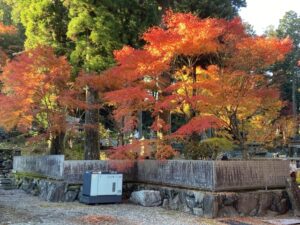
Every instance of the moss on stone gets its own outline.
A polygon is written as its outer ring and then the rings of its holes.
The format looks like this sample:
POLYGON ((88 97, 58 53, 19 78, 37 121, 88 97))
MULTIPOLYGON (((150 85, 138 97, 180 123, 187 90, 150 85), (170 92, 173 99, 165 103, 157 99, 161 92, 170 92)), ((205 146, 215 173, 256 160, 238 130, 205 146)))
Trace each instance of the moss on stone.
POLYGON ((29 172, 15 172, 14 174, 15 178, 30 178, 45 179, 49 179, 48 177, 37 173, 29 172))

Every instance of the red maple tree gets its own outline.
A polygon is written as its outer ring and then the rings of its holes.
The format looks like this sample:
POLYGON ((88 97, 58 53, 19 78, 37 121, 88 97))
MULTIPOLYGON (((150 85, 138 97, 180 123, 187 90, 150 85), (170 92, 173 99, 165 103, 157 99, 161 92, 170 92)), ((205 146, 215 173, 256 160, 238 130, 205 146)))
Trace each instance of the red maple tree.
POLYGON ((70 66, 65 57, 57 57, 52 48, 44 46, 41 46, 24 52, 18 55, 5 66, 1 77, 1 81, 3 86, 0 98, 0 122, 1 126, 8 130, 15 128, 25 132, 33 128, 52 140, 52 144, 51 153, 61 153, 61 147, 59 143, 66 129, 66 120, 67 110, 60 102, 62 92, 68 88, 68 83, 70 76, 70 66))
MULTIPOLYGON (((212 18, 201 19, 189 13, 175 13, 168 11, 164 17, 162 27, 153 27, 143 34, 143 38, 146 43, 142 49, 136 49, 126 46, 114 53, 117 66, 106 71, 97 78, 89 78, 89 84, 100 91, 106 101, 116 107, 115 118, 119 124, 121 133, 137 129, 138 115, 141 111, 151 111, 153 119, 152 130, 156 132, 160 146, 169 146, 170 140, 175 137, 192 138, 210 128, 218 129, 228 135, 244 149, 246 148, 247 130, 256 118, 263 115, 270 121, 277 117, 280 109, 283 105, 279 98, 278 89, 269 85, 268 77, 262 72, 277 61, 283 60, 285 56, 291 49, 292 45, 289 39, 280 40, 275 38, 255 37, 248 35, 240 19, 236 18, 230 21, 212 18), (182 114, 187 122, 170 136, 170 113, 182 114)), ((126 151, 133 151, 138 144, 131 144, 121 150, 123 159, 126 151)), ((150 144, 150 150, 155 153, 159 149, 150 144)), ((134 157, 138 158, 147 155, 135 153, 134 157)), ((145 140, 143 146, 149 146, 149 141, 145 140)), ((116 149, 114 156, 119 154, 116 149)))

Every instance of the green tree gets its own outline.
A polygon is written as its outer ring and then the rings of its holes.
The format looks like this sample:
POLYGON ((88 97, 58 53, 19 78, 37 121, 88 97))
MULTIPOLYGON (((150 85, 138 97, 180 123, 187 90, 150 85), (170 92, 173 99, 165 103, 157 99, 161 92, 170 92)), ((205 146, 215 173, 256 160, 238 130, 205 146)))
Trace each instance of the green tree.
POLYGON ((230 19, 238 15, 239 8, 246 6, 246 0, 157 0, 157 1, 163 9, 171 8, 175 11, 182 12, 191 12, 202 18, 210 17, 223 18, 230 19))
POLYGON ((50 46, 54 48, 58 54, 62 55, 67 53, 70 47, 70 43, 66 36, 68 23, 68 13, 67 9, 63 4, 63 0, 20 0, 16 1, 12 0, 4 0, 13 8, 12 13, 12 18, 14 21, 14 23, 20 23, 24 26, 25 30, 26 39, 25 44, 25 48, 28 49, 34 48, 39 45, 43 45, 50 46))
MULTIPOLYGON (((87 76, 95 72, 99 73, 105 70, 114 64, 113 55, 113 50, 120 48, 124 44, 128 44, 134 46, 142 45, 139 39, 139 34, 146 30, 150 25, 157 24, 159 20, 158 13, 158 6, 155 1, 124 0, 108 1, 74 0, 72 1, 65 1, 65 5, 69 10, 70 23, 69 21, 67 36, 75 43, 75 48, 71 54, 70 59, 75 68, 75 72, 83 69, 87 76)), ((99 137, 98 133, 99 113, 98 109, 91 109, 85 110, 85 159, 98 159, 99 137)), ((94 90, 90 87, 86 87, 86 101, 88 105, 94 105, 101 101, 96 90, 94 90)))
POLYGON ((299 99, 298 86, 299 88, 298 81, 298 77, 300 74, 299 67, 297 67, 297 61, 299 60, 300 56, 300 18, 295 11, 287 11, 283 17, 280 21, 279 25, 275 33, 270 31, 266 35, 275 35, 280 38, 289 37, 293 40, 293 49, 290 54, 287 55, 285 61, 276 64, 272 69, 274 82, 278 84, 281 88, 282 95, 283 99, 292 102, 292 106, 293 114, 295 117, 299 110, 299 99))
MULTIPOLYGON (((67 36, 74 41, 75 47, 70 56, 71 62, 78 70, 83 68, 88 77, 93 72, 101 72, 113 64, 112 51, 119 47, 118 42, 118 35, 119 25, 115 19, 114 15, 108 10, 112 2, 108 1, 75 0, 74 0, 66 2, 69 12, 70 21, 68 25, 68 29, 67 36)), ((88 108, 85 112, 85 154, 84 159, 99 159, 99 125, 99 110, 97 109, 88 108)), ((86 88, 86 103, 90 106, 97 104, 98 100, 98 92, 92 88, 87 86, 86 88)))
POLYGON ((3 51, 10 57, 15 53, 19 52, 23 50, 24 41, 25 41, 24 29, 22 25, 14 22, 12 14, 13 14, 13 9, 11 3, 9 3, 13 0, 0 0, 0 22, 4 24, 5 25, 11 26, 12 25, 16 27, 16 33, 13 34, 13 37, 11 34, 5 35, 1 35, 1 39, 0 46, 3 51))

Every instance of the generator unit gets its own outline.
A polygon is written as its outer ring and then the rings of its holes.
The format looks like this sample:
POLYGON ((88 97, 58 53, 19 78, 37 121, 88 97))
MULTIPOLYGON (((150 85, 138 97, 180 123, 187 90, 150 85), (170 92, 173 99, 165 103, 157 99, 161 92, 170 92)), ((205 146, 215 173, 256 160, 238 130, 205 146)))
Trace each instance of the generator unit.
POLYGON ((83 190, 82 195, 80 198, 80 202, 88 204, 109 203, 117 203, 121 202, 122 198, 122 189, 123 175, 119 173, 113 172, 103 172, 85 172, 83 178, 83 190))

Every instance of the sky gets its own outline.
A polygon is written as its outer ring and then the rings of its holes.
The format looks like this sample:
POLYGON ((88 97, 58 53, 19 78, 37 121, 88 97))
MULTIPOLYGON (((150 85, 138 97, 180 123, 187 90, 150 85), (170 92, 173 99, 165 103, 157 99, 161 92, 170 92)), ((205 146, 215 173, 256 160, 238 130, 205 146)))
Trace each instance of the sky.
POLYGON ((247 8, 242 8, 239 13, 243 20, 249 23, 253 26, 255 30, 258 35, 262 34, 269 25, 273 25, 277 28, 280 19, 284 16, 285 12, 292 10, 296 12, 300 17, 300 0, 246 0, 247 4, 247 8))

